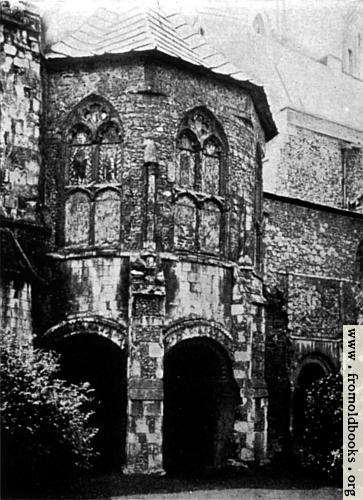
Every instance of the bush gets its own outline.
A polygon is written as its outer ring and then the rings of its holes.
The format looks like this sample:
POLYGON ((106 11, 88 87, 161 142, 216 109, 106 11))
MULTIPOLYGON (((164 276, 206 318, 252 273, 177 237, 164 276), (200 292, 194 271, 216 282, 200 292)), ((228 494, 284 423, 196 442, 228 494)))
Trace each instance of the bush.
POLYGON ((91 466, 96 454, 93 449, 92 443, 97 430, 89 425, 89 420, 93 413, 92 408, 93 392, 87 383, 76 385, 67 383, 57 377, 59 370, 58 358, 56 354, 19 346, 10 335, 2 335, 1 363, 2 367, 1 397, 2 471, 8 482, 20 475, 35 483, 40 483, 57 475, 60 471, 64 474, 79 469, 86 469, 91 466))
POLYGON ((302 452, 303 465, 325 474, 332 479, 340 479, 342 476, 342 451, 343 401, 343 393, 342 376, 339 374, 332 374, 316 381, 307 392, 306 396, 304 448, 302 452))

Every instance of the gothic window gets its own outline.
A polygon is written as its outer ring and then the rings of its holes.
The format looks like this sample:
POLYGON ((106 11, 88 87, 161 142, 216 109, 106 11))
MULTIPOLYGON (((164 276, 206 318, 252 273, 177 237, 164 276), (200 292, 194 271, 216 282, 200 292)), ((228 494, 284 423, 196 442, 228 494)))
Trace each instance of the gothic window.
POLYGON ((177 152, 175 187, 177 192, 175 210, 175 247, 181 249, 195 250, 208 253, 218 254, 220 249, 222 218, 224 203, 225 184, 227 176, 226 167, 227 141, 222 127, 212 113, 204 108, 196 108, 184 116, 176 142, 177 152), (182 195, 188 190, 188 198, 182 195), (193 233, 193 238, 184 236, 193 233), (184 204, 187 198, 187 208, 184 204))
POLYGON ((196 235, 197 213, 196 207, 194 202, 195 201, 186 196, 182 196, 176 201, 175 212, 175 218, 178 222, 175 226, 175 232, 174 236, 175 244, 178 248, 185 250, 191 250, 195 249, 196 235))
POLYGON ((71 193, 67 198, 65 210, 65 217, 66 223, 65 227, 66 239, 66 244, 73 245, 75 244, 80 245, 86 245, 88 244, 90 229, 90 217, 91 205, 89 195, 82 191, 77 191, 71 193))
POLYGON ((116 243, 119 239, 120 229, 120 187, 122 164, 122 125, 117 113, 111 105, 105 99, 93 95, 83 100, 67 118, 65 166, 65 241, 67 245, 100 245, 116 243), (88 195, 81 191, 74 192, 75 186, 81 186, 87 189, 88 195), (109 185, 112 189, 104 189, 109 185))

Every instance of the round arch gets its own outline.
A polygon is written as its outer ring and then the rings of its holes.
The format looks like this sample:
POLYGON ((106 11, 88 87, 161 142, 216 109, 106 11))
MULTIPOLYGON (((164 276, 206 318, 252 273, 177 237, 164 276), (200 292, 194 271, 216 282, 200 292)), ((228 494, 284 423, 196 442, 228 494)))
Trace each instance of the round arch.
POLYGON ((230 360, 233 360, 233 340, 229 331, 220 324, 216 322, 203 319, 204 318, 197 318, 190 320, 181 320, 168 326, 164 331, 164 347, 166 352, 180 341, 197 337, 204 337, 213 339, 223 346, 228 354, 230 360))
POLYGON ((235 409, 238 403, 238 388, 233 375, 232 364, 229 353, 215 338, 197 335, 187 337, 169 347, 165 354, 164 363, 164 407, 163 430, 163 465, 167 472, 197 471, 221 466, 230 458, 235 409))
POLYGON ((299 387, 300 383, 299 380, 304 372, 313 366, 316 368, 316 373, 320 372, 325 376, 334 371, 334 368, 332 363, 327 357, 322 354, 318 352, 314 352, 303 357, 296 368, 292 376, 292 384, 294 388, 299 387))
POLYGON ((79 383, 88 382, 94 391, 94 400, 92 404, 93 415, 90 424, 99 429, 94 442, 94 446, 98 453, 96 467, 105 471, 120 471, 126 460, 127 393, 127 356, 125 328, 114 321, 99 317, 91 317, 65 321, 48 330, 46 334, 47 345, 55 350, 59 355, 60 377, 71 383, 79 383))
POLYGON ((80 334, 83 335, 90 335, 88 334, 98 335, 106 338, 110 340, 122 349, 127 348, 126 324, 123 322, 117 322, 111 319, 107 319, 100 316, 87 316, 87 317, 68 319, 48 329, 43 335, 44 342, 48 345, 54 345, 58 342, 67 337, 80 334))
POLYGON ((292 447, 295 454, 299 455, 304 448, 305 422, 305 409, 307 401, 307 392, 314 382, 334 372, 333 364, 322 354, 317 352, 306 355, 301 361, 292 376, 293 390, 291 404, 291 423, 292 447))

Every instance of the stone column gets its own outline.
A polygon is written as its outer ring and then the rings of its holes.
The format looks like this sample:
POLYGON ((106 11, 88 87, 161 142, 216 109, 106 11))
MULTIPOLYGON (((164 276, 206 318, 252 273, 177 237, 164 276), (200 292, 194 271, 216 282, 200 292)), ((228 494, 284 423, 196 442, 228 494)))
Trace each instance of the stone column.
POLYGON ((264 376, 264 355, 265 327, 262 291, 262 284, 253 271, 252 266, 235 268, 234 284, 232 300, 232 320, 237 342, 234 354, 234 375, 240 390, 241 403, 236 412, 234 428, 235 433, 236 459, 243 461, 265 460, 267 449, 267 391, 264 376))
POLYGON ((163 407, 163 358, 164 352, 162 335, 165 313, 165 288, 164 277, 155 253, 151 251, 144 251, 131 263, 130 280, 130 307, 129 316, 130 320, 129 339, 128 396, 127 456, 126 473, 162 473, 162 429, 163 407))

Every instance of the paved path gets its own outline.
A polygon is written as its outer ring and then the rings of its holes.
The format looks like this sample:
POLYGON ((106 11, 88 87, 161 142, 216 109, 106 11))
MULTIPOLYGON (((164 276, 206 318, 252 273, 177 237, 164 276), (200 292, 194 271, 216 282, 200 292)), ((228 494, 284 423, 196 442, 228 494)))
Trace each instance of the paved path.
POLYGON ((112 500, 124 499, 143 500, 341 500, 342 496, 342 490, 334 488, 320 488, 322 489, 302 490, 285 490, 255 489, 235 489, 213 490, 198 490, 189 492, 130 495, 116 497, 112 497, 112 500))

